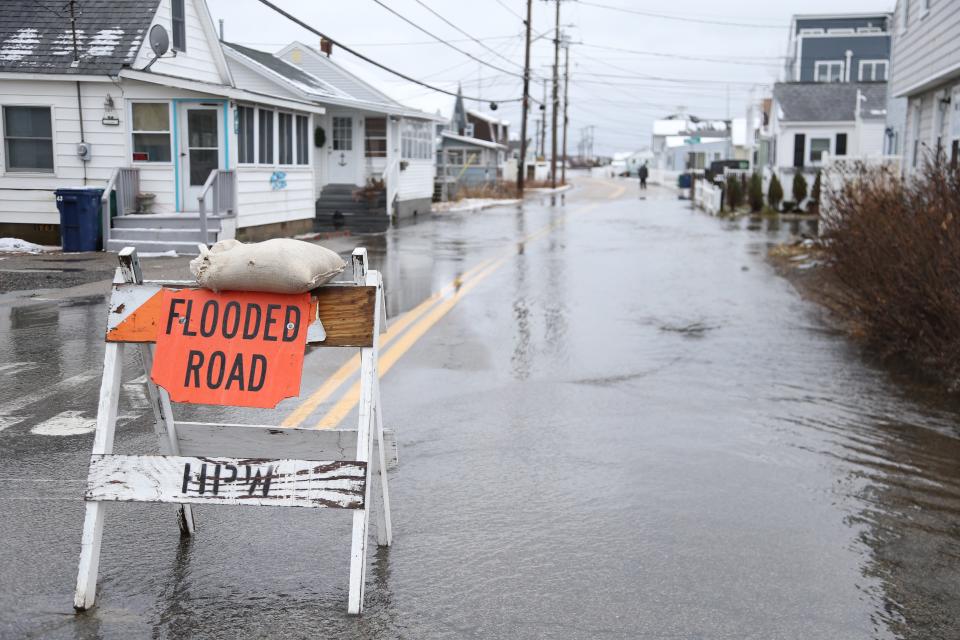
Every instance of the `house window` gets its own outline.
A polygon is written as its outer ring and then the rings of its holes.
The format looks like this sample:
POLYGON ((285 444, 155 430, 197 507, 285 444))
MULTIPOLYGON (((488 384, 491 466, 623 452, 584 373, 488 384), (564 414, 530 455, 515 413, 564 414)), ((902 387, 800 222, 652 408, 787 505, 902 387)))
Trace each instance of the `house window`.
POLYGON ((387 157, 387 139, 386 118, 367 118, 365 122, 365 153, 366 157, 387 157))
POLYGON ((279 158, 279 164, 289 165, 293 164, 293 118, 292 114, 286 113, 278 113, 278 128, 279 158))
POLYGON ((465 126, 464 135, 467 137, 475 137, 475 127, 474 123, 467 123, 465 126))
POLYGON ((815 82, 843 82, 843 61, 817 61, 815 64, 815 71, 814 78, 815 82))
POLYGON ((834 154, 837 156, 845 156, 847 152, 847 133, 837 133, 835 139, 835 149, 834 154))
POLYGON ((450 149, 446 151, 447 155, 447 164, 454 165, 463 165, 463 150, 450 149))
POLYGON ((172 10, 172 48, 176 51, 186 51, 185 18, 185 4, 184 0, 172 0, 171 4, 172 10))
POLYGON ((261 164, 273 164, 274 143, 273 145, 274 131, 273 120, 274 112, 269 110, 258 109, 258 125, 259 129, 258 162, 261 164))
POLYGON ((301 165, 305 165, 309 164, 309 116, 298 115, 296 118, 296 164, 301 165))
POLYGON ((6 164, 7 171, 38 172, 54 172, 51 111, 50 107, 16 106, 4 106, 3 111, 6 164))
POLYGON ((429 160, 433 157, 434 149, 434 141, 429 123, 406 120, 402 124, 401 137, 401 147, 403 159, 418 159, 429 160))
POLYGON ((859 62, 859 81, 886 81, 888 64, 887 60, 864 60, 859 62))
POLYGON ((238 143, 238 162, 249 164, 255 162, 255 128, 254 107, 239 106, 237 111, 238 143))
POLYGON ((171 162, 171 143, 169 109, 168 103, 133 103, 131 107, 132 113, 132 160, 136 162, 171 162))
POLYGON ((332 118, 332 147, 334 151, 352 151, 352 144, 353 140, 352 129, 352 117, 338 117, 336 116, 332 118))
POLYGON ((810 143, 810 160, 812 164, 822 163, 824 154, 829 154, 830 148, 830 138, 811 138, 810 143))
POLYGON ((794 135, 794 151, 793 166, 797 168, 802 168, 804 165, 805 149, 805 134, 799 133, 794 135))

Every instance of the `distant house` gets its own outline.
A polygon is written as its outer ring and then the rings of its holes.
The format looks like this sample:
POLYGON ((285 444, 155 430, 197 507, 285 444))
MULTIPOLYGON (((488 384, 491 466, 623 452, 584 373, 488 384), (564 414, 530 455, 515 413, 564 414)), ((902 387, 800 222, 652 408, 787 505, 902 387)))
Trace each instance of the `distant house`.
POLYGON ((313 120, 325 110, 314 102, 256 87, 241 88, 233 77, 203 0, 86 0, 78 5, 75 38, 69 20, 43 3, 0 3, 0 113, 3 141, 0 169, 0 233, 48 243, 58 242, 59 220, 53 190, 80 185, 116 189, 116 216, 107 224, 108 248, 114 250, 131 243, 143 249, 196 252, 196 244, 228 237, 256 239, 311 230, 314 217, 313 120), (157 61, 147 41, 148 30, 160 24, 170 36, 170 51, 157 61), (150 206, 151 215, 135 215, 150 206))
POLYGON ((931 157, 942 152, 953 168, 960 162, 960 43, 960 12, 955 2, 923 0, 898 0, 893 19, 893 52, 891 86, 891 95, 909 101, 905 116, 903 153, 905 170, 912 172, 921 167, 925 157, 931 157))
POLYGON ((504 167, 508 145, 508 122, 465 108, 462 96, 458 92, 449 126, 440 132, 437 153, 437 183, 443 199, 453 197, 460 186, 470 186, 491 185, 504 178, 504 167))
POLYGON ((381 230, 387 227, 391 218, 402 218, 430 211, 435 170, 432 124, 440 118, 402 105, 338 64, 332 58, 332 44, 324 40, 319 51, 299 42, 293 42, 275 55, 234 43, 222 43, 236 83, 254 90, 311 102, 323 108, 326 113, 316 116, 310 142, 314 149, 313 167, 317 217, 320 222, 362 227, 366 230, 381 230))
POLYGON ((859 157, 882 155, 886 109, 886 83, 844 83, 835 85, 814 83, 779 83, 774 86, 771 128, 776 132, 776 142, 772 159, 773 168, 780 174, 781 181, 797 172, 813 174, 832 157, 852 156, 859 157))
POLYGON ((756 163, 778 173, 781 179, 791 179, 795 172, 812 174, 831 159, 843 156, 862 158, 879 157, 890 153, 895 146, 887 124, 888 109, 898 105, 888 102, 887 81, 890 67, 891 15, 883 12, 807 15, 796 15, 792 20, 783 82, 775 84, 767 120, 770 127, 757 130, 756 163))
MULTIPOLYGON (((703 170, 709 166, 711 162, 731 158, 733 151, 730 126, 728 122, 702 120, 691 116, 677 115, 654 121, 651 148, 653 156, 651 167, 671 174, 693 170, 703 170)), ((668 178, 664 182, 672 182, 668 178)))

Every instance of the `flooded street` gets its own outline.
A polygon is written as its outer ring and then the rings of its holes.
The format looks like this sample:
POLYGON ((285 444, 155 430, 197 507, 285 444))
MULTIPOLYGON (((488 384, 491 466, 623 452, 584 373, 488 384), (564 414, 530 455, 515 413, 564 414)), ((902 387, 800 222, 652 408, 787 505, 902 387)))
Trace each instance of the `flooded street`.
MULTIPOLYGON (((181 542, 173 505, 110 504, 103 544, 97 607, 80 615, 72 611, 86 479, 103 354, 106 305, 101 295, 46 302, 5 301, 0 307, 0 467, 0 638, 258 637, 403 638, 917 638, 960 638, 960 439, 957 409, 899 385, 870 361, 764 261, 769 245, 810 230, 802 223, 720 220, 692 210, 670 190, 655 188, 639 201, 635 183, 583 178, 563 198, 533 197, 524 204, 420 219, 378 236, 358 238, 384 276, 391 325, 416 312, 430 321, 422 335, 402 334, 384 348, 382 392, 386 426, 396 432, 400 464, 391 474, 394 547, 371 550, 364 614, 346 616, 350 514, 335 510, 198 507, 196 538, 181 542)), ((317 390, 353 353, 315 348, 306 357, 301 395, 272 410, 178 407, 178 417, 277 425, 294 414, 303 426, 332 426, 346 389, 321 397, 317 390)), ((157 452, 144 386, 131 352, 124 375, 116 447, 118 453, 157 452)), ((355 408, 338 425, 356 423, 355 408)))

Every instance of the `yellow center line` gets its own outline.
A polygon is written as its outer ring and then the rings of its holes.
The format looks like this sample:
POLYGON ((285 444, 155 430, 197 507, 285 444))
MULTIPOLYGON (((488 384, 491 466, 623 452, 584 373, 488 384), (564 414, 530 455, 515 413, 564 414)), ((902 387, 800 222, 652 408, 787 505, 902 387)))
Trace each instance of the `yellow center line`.
MULTIPOLYGON (((410 326, 415 326, 392 349, 385 350, 379 361, 379 376, 383 376, 403 354, 458 302, 461 297, 503 264, 513 253, 514 249, 508 249, 496 257, 488 259, 471 268, 396 320, 381 337, 381 346, 385 348, 410 326), (447 296, 452 290, 455 294, 440 304, 436 302, 447 296), (417 320, 435 306, 430 314, 414 325, 417 320)), ((349 359, 329 377, 307 398, 288 415, 281 424, 285 427, 298 427, 324 402, 328 400, 347 380, 359 370, 360 362, 359 353, 349 359)), ((337 404, 321 418, 316 428, 335 428, 359 401, 359 383, 355 383, 344 395, 337 404)), ((521 238, 518 243, 528 243, 546 234, 565 223, 566 215, 521 238)), ((588 212, 598 205, 592 204, 573 211, 571 215, 588 212)), ((625 187, 618 187, 611 197, 617 197, 625 191, 625 187)))
MULTIPOLYGON (((507 261, 508 256, 500 258, 465 284, 452 296, 446 299, 435 307, 383 353, 378 362, 379 376, 383 377, 392 367, 420 338, 455 306, 459 300, 507 261)), ((360 395, 360 383, 358 380, 317 423, 314 429, 334 429, 351 411, 358 403, 360 395)))
MULTIPOLYGON (((452 296, 435 307, 389 348, 385 349, 378 362, 379 377, 383 377, 393 366, 421 337, 441 319, 468 293, 482 281, 502 266, 513 254, 513 250, 508 250, 498 259, 464 285, 452 296)), ((358 403, 360 395, 360 382, 356 381, 326 414, 315 425, 314 429, 329 429, 336 428, 358 403)), ((520 243, 528 243, 546 234, 565 223, 565 215, 555 221, 544 226, 521 239, 520 243)), ((594 204, 577 209, 573 214, 585 213, 599 206, 594 204)))
MULTIPOLYGON (((325 401, 350 377, 359 370, 360 360, 358 353, 349 359, 321 384, 322 385, 292 411, 280 425, 286 427, 298 427, 321 404, 325 401)), ((492 262, 492 257, 469 269, 412 309, 397 319, 381 337, 381 345, 386 345, 433 306, 438 300, 461 287, 463 283, 492 262)))

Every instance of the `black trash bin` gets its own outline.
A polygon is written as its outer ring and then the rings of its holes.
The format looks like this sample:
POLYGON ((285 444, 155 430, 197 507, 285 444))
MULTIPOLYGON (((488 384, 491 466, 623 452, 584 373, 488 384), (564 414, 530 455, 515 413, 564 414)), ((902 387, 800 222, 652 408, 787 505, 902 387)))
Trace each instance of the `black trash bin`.
POLYGON ((101 199, 103 188, 62 188, 55 191, 56 201, 60 216, 60 224, 61 246, 65 252, 96 251, 100 242, 101 220, 101 199))

